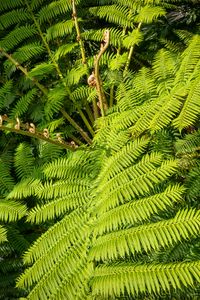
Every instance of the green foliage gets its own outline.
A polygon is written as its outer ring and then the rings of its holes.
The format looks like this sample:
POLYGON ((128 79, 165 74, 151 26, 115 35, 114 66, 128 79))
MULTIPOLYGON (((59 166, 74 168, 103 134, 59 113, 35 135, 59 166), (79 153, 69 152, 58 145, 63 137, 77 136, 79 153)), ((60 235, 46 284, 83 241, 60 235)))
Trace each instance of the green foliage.
POLYGON ((200 296, 199 239, 199 193, 200 189, 199 154, 199 116, 200 110, 199 89, 200 43, 198 23, 198 12, 193 1, 163 1, 129 1, 121 0, 75 1, 77 11, 71 18, 74 3, 70 0, 0 1, 0 20, 1 82, 0 93, 1 127, 8 126, 0 138, 0 234, 0 299, 11 299, 23 297, 30 300, 65 299, 181 299, 183 294, 196 297, 200 296), (94 68, 95 56, 99 53, 105 29, 110 31, 109 47, 100 60, 99 81, 109 107, 102 118, 102 114, 100 91, 93 86, 88 86, 87 79, 94 68), (35 122, 37 142, 29 138, 29 122, 35 122), (9 128, 16 132, 22 130, 25 137, 9 134, 9 128), (20 130, 14 127, 14 119, 20 117, 21 122, 20 130), (46 140, 41 140, 44 128, 49 130, 46 140), (72 152, 61 150, 63 145, 71 146, 72 152), (53 139, 54 144, 49 144, 48 139, 53 139), (17 290, 15 285, 17 276, 17 290))

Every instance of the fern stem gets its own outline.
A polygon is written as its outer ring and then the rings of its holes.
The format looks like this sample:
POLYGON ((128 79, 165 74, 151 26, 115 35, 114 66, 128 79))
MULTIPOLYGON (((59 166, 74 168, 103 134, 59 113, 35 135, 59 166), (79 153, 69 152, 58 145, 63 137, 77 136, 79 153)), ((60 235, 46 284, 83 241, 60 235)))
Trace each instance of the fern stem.
POLYGON ((79 25, 77 16, 77 12, 75 2, 75 0, 72 0, 72 7, 73 15, 72 13, 73 18, 76 31, 77 35, 77 40, 80 46, 81 53, 82 59, 82 63, 85 64, 86 64, 86 57, 84 45, 83 41, 81 37, 81 33, 79 25))
POLYGON ((89 102, 86 102, 85 107, 85 109, 89 118, 90 122, 93 124, 95 120, 91 109, 88 103, 89 102))
POLYGON ((95 120, 99 118, 99 112, 96 100, 95 98, 92 103, 93 104, 94 118, 95 120))
POLYGON ((87 140, 88 144, 92 144, 92 140, 91 140, 86 132, 75 122, 67 112, 63 109, 61 109, 61 112, 63 115, 69 122, 81 135, 85 140, 86 142, 87 140))
POLYGON ((106 36, 103 40, 103 42, 101 45, 101 46, 100 50, 98 54, 95 58, 94 66, 95 70, 94 72, 96 81, 96 87, 99 99, 101 112, 102 116, 105 116, 105 110, 109 109, 108 108, 108 106, 107 102, 103 88, 101 79, 100 74, 100 70, 99 66, 100 60, 102 56, 108 48, 110 39, 110 34, 109 30, 106 30, 104 34, 106 36))
POLYGON ((80 115, 85 124, 89 131, 92 136, 96 135, 95 134, 95 133, 92 127, 88 121, 84 114, 80 108, 77 108, 78 112, 80 115))
MULTIPOLYGON (((130 64, 133 53, 135 46, 134 44, 132 47, 131 45, 129 52, 125 68, 123 73, 123 77, 125 77, 126 73, 127 74, 130 64)), ((140 22, 137 28, 139 30, 140 30, 142 23, 143 22, 140 22)))
POLYGON ((8 131, 12 132, 26 136, 27 136, 41 140, 43 140, 49 143, 56 145, 65 149, 71 150, 73 151, 76 149, 70 145, 69 145, 66 143, 65 142, 61 143, 57 141, 47 138, 40 133, 32 133, 28 131, 20 130, 22 129, 17 129, 5 126, 1 125, 3 126, 0 126, 0 130, 3 131, 8 131))

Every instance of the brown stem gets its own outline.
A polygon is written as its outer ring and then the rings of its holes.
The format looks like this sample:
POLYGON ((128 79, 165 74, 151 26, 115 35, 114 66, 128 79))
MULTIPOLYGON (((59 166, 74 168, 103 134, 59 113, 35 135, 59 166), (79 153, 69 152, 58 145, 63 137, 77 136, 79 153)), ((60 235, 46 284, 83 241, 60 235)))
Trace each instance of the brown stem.
POLYGON ((73 14, 72 15, 74 22, 76 30, 77 36, 77 40, 80 46, 81 53, 82 59, 82 63, 85 64, 86 64, 86 57, 84 45, 83 41, 81 37, 81 33, 79 25, 77 16, 77 12, 75 2, 75 0, 72 0, 72 10, 73 14))
POLYGON ((0 125, 0 130, 3 131, 8 131, 12 132, 26 136, 27 136, 38 139, 43 140, 49 143, 56 145, 65 149, 71 150, 74 151, 74 148, 66 143, 65 142, 61 143, 51 139, 47 138, 40 133, 39 132, 33 133, 19 129, 17 129, 9 127, 2 125, 1 127, 0 125))
POLYGON ((85 109, 89 118, 90 122, 93 124, 95 120, 91 109, 88 102, 86 101, 85 105, 85 109))
POLYGON ((108 108, 108 106, 105 95, 102 85, 102 81, 101 80, 99 67, 100 59, 107 49, 109 45, 110 38, 110 34, 109 30, 106 30, 104 33, 104 37, 103 42, 101 45, 101 46, 100 50, 98 54, 95 58, 94 67, 95 70, 94 71, 96 82, 96 87, 99 99, 101 112, 102 116, 106 115, 105 114, 105 110, 109 109, 108 108))

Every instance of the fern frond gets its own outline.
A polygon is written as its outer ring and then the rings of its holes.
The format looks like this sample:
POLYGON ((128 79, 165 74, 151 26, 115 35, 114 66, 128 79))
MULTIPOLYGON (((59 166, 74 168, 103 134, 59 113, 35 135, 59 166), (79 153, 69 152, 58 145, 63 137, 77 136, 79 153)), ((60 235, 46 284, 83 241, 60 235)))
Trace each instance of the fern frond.
POLYGON ((12 108, 11 114, 11 118, 15 117, 21 117, 28 109, 30 104, 34 99, 37 94, 37 89, 33 89, 29 91, 28 92, 28 93, 20 98, 19 100, 13 109, 12 108))
POLYGON ((107 297, 114 295, 119 297, 127 291, 128 295, 136 296, 140 293, 148 293, 148 295, 152 293, 158 295, 163 291, 167 292, 171 290, 171 288, 178 289, 184 286, 190 286, 194 287, 196 281, 200 282, 200 263, 198 262, 189 262, 165 264, 151 264, 141 265, 128 263, 104 265, 97 268, 94 274, 94 278, 92 282, 93 295, 107 297))
POLYGON ((33 209, 30 212, 26 220, 32 223, 39 223, 46 222, 44 221, 55 219, 53 218, 61 216, 66 212, 76 208, 81 207, 87 203, 90 198, 90 193, 86 190, 76 192, 62 198, 59 198, 47 203, 43 206, 37 206, 33 209))
POLYGON ((24 180, 15 185, 11 192, 8 194, 7 198, 10 199, 20 199, 18 200, 31 196, 36 195, 36 190, 40 188, 42 184, 40 180, 38 179, 33 179, 32 177, 24 180))
POLYGON ((0 200, 0 219, 1 221, 10 222, 16 221, 20 219, 26 215, 26 206, 18 202, 10 200, 0 200))
POLYGON ((40 79, 41 79, 49 74, 51 74, 54 70, 54 65, 49 63, 42 63, 36 66, 31 70, 29 71, 29 75, 30 77, 34 77, 40 79))
POLYGON ((60 118, 58 119, 57 119, 53 121, 48 124, 48 128, 49 132, 53 132, 59 127, 64 124, 65 121, 64 118, 60 118))
POLYGON ((134 225, 139 222, 148 220, 151 216, 168 209, 173 208, 176 203, 182 202, 182 196, 185 190, 182 186, 176 185, 174 186, 168 186, 164 191, 154 195, 136 200, 131 201, 125 204, 121 205, 102 214, 98 219, 98 221, 95 226, 94 233, 96 235, 101 235, 107 232, 118 230, 123 226, 134 225))
POLYGON ((37 277, 32 279, 28 281, 30 275, 26 271, 26 278, 21 278, 27 281, 28 285, 32 283, 34 279, 37 280, 41 278, 40 282, 36 285, 30 293, 27 299, 36 299, 42 295, 44 300, 50 297, 55 300, 59 297, 65 297, 65 299, 72 299, 79 296, 81 294, 83 298, 79 299, 84 299, 86 295, 87 290, 85 290, 87 283, 88 278, 91 273, 92 269, 92 263, 88 264, 86 257, 87 257, 87 244, 82 244, 75 247, 64 253, 60 259, 52 263, 52 267, 48 269, 48 272, 44 273, 42 279, 40 274, 38 275, 37 272, 41 270, 39 263, 42 263, 39 261, 34 265, 34 269, 30 269, 30 271, 36 273, 37 277), (55 291, 52 295, 51 289, 54 285, 55 291), (59 276, 55 275, 59 272, 59 276))
POLYGON ((8 240, 7 239, 6 231, 3 226, 0 225, 0 243, 2 243, 8 240))
POLYGON ((135 22, 139 22, 148 24, 153 22, 159 18, 159 17, 167 15, 166 14, 166 12, 164 8, 157 6, 149 6, 145 5, 147 6, 142 7, 139 13, 134 19, 135 22))
POLYGON ((71 10, 71 1, 69 0, 63 1, 65 0, 60 0, 58 1, 52 1, 48 4, 47 5, 42 7, 40 11, 38 13, 38 20, 41 24, 47 21, 56 20, 54 19, 60 15, 65 14, 70 10, 71 10))
POLYGON ((112 178, 105 184, 99 185, 98 191, 101 191, 100 196, 100 202, 99 213, 102 213, 108 210, 133 199, 139 196, 143 196, 155 187, 155 185, 165 180, 174 173, 177 167, 177 161, 172 160, 166 161, 161 163, 162 159, 161 155, 153 153, 150 155, 145 155, 139 163, 128 168, 118 174, 112 178))
POLYGON ((45 105, 45 114, 50 118, 52 118, 53 114, 59 111, 62 106, 68 95, 68 91, 62 86, 56 86, 56 87, 50 90, 48 94, 48 97, 47 102, 45 105))
POLYGON ((194 35, 188 46, 181 56, 182 60, 179 71, 177 73, 176 78, 174 84, 176 85, 183 84, 181 85, 188 83, 186 82, 190 79, 191 75, 195 69, 196 66, 200 59, 200 36, 198 35, 194 35))
POLYGON ((180 130, 188 126, 193 125, 198 118, 200 114, 200 76, 194 80, 194 81, 191 86, 191 88, 186 100, 180 113, 178 117, 173 122, 174 126, 180 130))
POLYGON ((124 67, 127 60, 128 55, 129 54, 125 53, 121 55, 120 54, 116 55, 113 59, 110 60, 109 65, 110 69, 113 70, 113 71, 122 69, 124 67))
POLYGON ((2 39, 0 43, 0 47, 6 51, 10 51, 11 50, 21 43, 23 41, 27 39, 28 38, 30 38, 37 34, 37 31, 34 26, 28 25, 24 26, 23 26, 16 28, 9 33, 2 39))
POLYGON ((22 6, 22 2, 21 0, 17 0, 13 2, 12 0, 7 0, 9 1, 4 2, 6 1, 2 1, 1 6, 1 10, 2 12, 10 9, 14 9, 18 7, 22 6))
POLYGON ((139 252, 145 251, 147 252, 153 250, 151 249, 157 250, 162 247, 167 247, 182 240, 182 239, 186 240, 193 237, 197 237, 200 226, 200 212, 192 209, 186 209, 178 212, 174 219, 166 220, 146 225, 141 225, 135 228, 126 229, 107 234, 98 238, 94 243, 94 245, 90 252, 91 257, 97 260, 115 259, 139 252))
MULTIPOLYGON (((11 26, 15 24, 17 24, 23 21, 26 21, 30 19, 30 15, 28 14, 26 10, 22 9, 17 9, 10 11, 2 15, 1 14, 0 21, 0 29, 2 30, 6 29, 11 26)), ((1 8, 2 10, 2 5, 1 8)))
POLYGON ((78 65, 80 66, 75 67, 68 72, 67 71, 66 81, 69 85, 73 85, 79 83, 80 79, 85 75, 87 75, 87 66, 83 65, 78 65))
MULTIPOLYGON (((83 32, 81 35, 83 39, 93 41, 98 41, 98 42, 102 41, 103 32, 104 34, 106 27, 105 29, 101 29, 97 30, 92 29, 87 32, 83 32)), ((116 47, 121 46, 122 31, 117 28, 109 28, 110 34, 110 45, 112 45, 116 47)))
POLYGON ((3 157, 0 157, 0 193, 1 195, 5 195, 13 189, 14 185, 14 180, 12 176, 11 177, 11 172, 10 165, 7 165, 6 162, 3 161, 3 157))
MULTIPOLYGON (((57 159, 58 157, 62 156, 63 152, 63 149, 59 147, 56 146, 58 145, 51 144, 44 141, 40 141, 40 142, 38 145, 38 152, 39 160, 40 158, 39 164, 43 165, 47 165, 45 164, 50 162, 48 161, 53 161, 57 159)), ((39 168, 39 172, 41 171, 39 168)), ((43 177, 43 174, 42 175, 43 177)))
POLYGON ((48 182, 44 184, 44 186, 37 189, 37 196, 44 199, 50 199, 58 197, 63 197, 67 194, 72 194, 77 192, 81 189, 82 191, 86 191, 89 189, 90 181, 91 180, 78 179, 74 182, 70 180, 65 180, 60 180, 53 184, 52 182, 48 182))
MULTIPOLYGON (((159 82, 163 80, 164 82, 165 80, 165 86, 170 80, 171 86, 171 88, 174 80, 175 72, 177 68, 178 63, 178 59, 177 56, 170 52, 163 49, 162 49, 156 54, 153 65, 153 70, 155 77, 159 82)), ((170 90, 170 86, 169 84, 169 88, 170 90)))
POLYGON ((34 158, 33 156, 31 147, 27 144, 25 143, 21 143, 18 147, 16 151, 15 158, 15 162, 16 172, 19 178, 27 178, 33 174, 34 164, 34 158))
MULTIPOLYGON (((39 57, 44 51, 44 47, 40 45, 40 44, 36 42, 36 43, 29 44, 21 47, 16 50, 12 55, 12 56, 15 60, 21 64, 22 64, 36 57, 39 57)), ((11 63, 11 62, 7 60, 4 64, 5 70, 6 75, 10 78, 11 74, 17 70, 16 66, 11 63)))
MULTIPOLYGON (((46 37, 48 41, 53 40, 59 37, 63 37, 69 34, 71 34, 74 27, 74 21, 72 20, 66 20, 68 21, 62 22, 56 23, 56 24, 48 28, 46 33, 46 37)), ((80 22, 80 19, 77 20, 80 22)))
POLYGON ((64 44, 59 47, 56 51, 54 55, 54 57, 56 61, 63 57, 65 57, 67 53, 69 53, 76 48, 78 44, 76 43, 70 43, 72 44, 68 43, 70 44, 64 44))
MULTIPOLYGON (((88 180, 89 178, 93 178, 92 172, 93 168, 92 165, 97 158, 99 154, 100 154, 98 150, 93 152, 86 152, 79 150, 74 154, 70 155, 66 158, 60 158, 44 167, 44 172, 48 179, 63 179, 63 180, 67 178, 72 181, 76 182, 77 178, 78 179, 84 180, 84 179, 88 180), (90 162, 90 164, 87 163, 90 162)), ((98 165, 96 165, 96 166, 98 170, 98 165)))
POLYGON ((119 25, 122 27, 126 27, 133 28, 133 23, 130 19, 130 11, 127 7, 120 5, 106 5, 108 6, 94 7, 93 7, 89 9, 90 13, 91 13, 100 18, 107 19, 105 20, 119 25))
POLYGON ((4 108, 8 107, 10 101, 13 97, 12 92, 13 87, 13 83, 12 80, 7 80, 9 81, 6 81, 4 85, 0 88, 0 109, 2 110, 4 108))
POLYGON ((24 255, 24 261, 26 264, 30 264, 45 255, 49 252, 51 248, 56 248, 52 255, 59 255, 56 250, 58 246, 57 243, 59 240, 61 244, 62 242, 63 249, 60 248, 60 251, 65 251, 64 248, 66 249, 72 244, 79 240, 79 236, 83 240, 87 233, 83 234, 85 228, 87 227, 82 225, 85 224, 88 217, 83 208, 79 208, 64 217, 61 221, 56 223, 33 244, 28 251, 24 255), (83 236, 79 234, 82 232, 83 236))
POLYGON ((138 45, 143 39, 143 35, 140 30, 136 29, 134 30, 127 36, 123 39, 123 46, 128 49, 133 46, 136 45, 138 45))
POLYGON ((178 154, 182 154, 194 152, 199 147, 200 143, 200 130, 198 130, 190 134, 185 135, 182 139, 178 139, 175 144, 176 152, 178 154))
POLYGON ((124 169, 128 167, 136 161, 140 155, 144 152, 148 145, 149 141, 149 140, 145 138, 141 138, 129 143, 126 145, 118 152, 104 161, 98 180, 100 180, 102 184, 106 182, 117 174, 124 170, 124 169))

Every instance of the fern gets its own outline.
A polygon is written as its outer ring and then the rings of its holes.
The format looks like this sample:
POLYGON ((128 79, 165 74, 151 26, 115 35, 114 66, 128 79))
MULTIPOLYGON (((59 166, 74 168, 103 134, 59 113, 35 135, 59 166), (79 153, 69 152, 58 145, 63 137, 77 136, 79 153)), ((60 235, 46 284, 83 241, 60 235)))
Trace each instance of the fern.
POLYGON ((0 243, 7 241, 6 232, 3 226, 0 226, 0 243))
POLYGON ((15 221, 20 219, 26 215, 26 206, 21 204, 14 201, 8 200, 10 201, 1 200, 0 203, 1 212, 0 216, 0 220, 3 221, 7 222, 8 221, 10 222, 15 221))
POLYGON ((20 98, 20 99, 15 106, 11 112, 11 117, 21 117, 28 109, 30 104, 34 99, 37 93, 37 91, 36 89, 32 89, 24 96, 20 98))
POLYGON ((54 25, 48 28, 46 35, 47 40, 52 40, 56 38, 63 37, 67 34, 71 34, 74 26, 74 24, 72 20, 67 20, 67 21, 59 23, 57 23, 54 25))
POLYGON ((139 13, 135 18, 135 20, 136 22, 147 23, 147 24, 152 22, 157 19, 161 16, 164 16, 166 13, 165 9, 164 9, 161 7, 156 6, 150 7, 151 6, 146 6, 142 8, 139 13))
POLYGON ((190 285, 195 287, 195 281, 199 282, 199 263, 189 262, 183 263, 177 263, 165 265, 154 264, 148 265, 127 264, 105 265, 101 267, 97 268, 92 284, 93 289, 96 296, 101 295, 105 298, 114 294, 118 297, 125 293, 125 289, 128 295, 134 295, 136 296, 140 293, 142 293, 147 290, 149 294, 153 293, 157 295, 161 293, 161 291, 170 291, 171 287, 175 288, 179 288, 190 285), (104 289, 104 293, 100 292, 104 289))
POLYGON ((24 26, 22 26, 13 30, 1 41, 0 46, 0 47, 6 51, 12 50, 15 47, 19 44, 24 40, 28 38, 32 37, 37 33, 36 29, 32 26, 28 25, 24 26))

